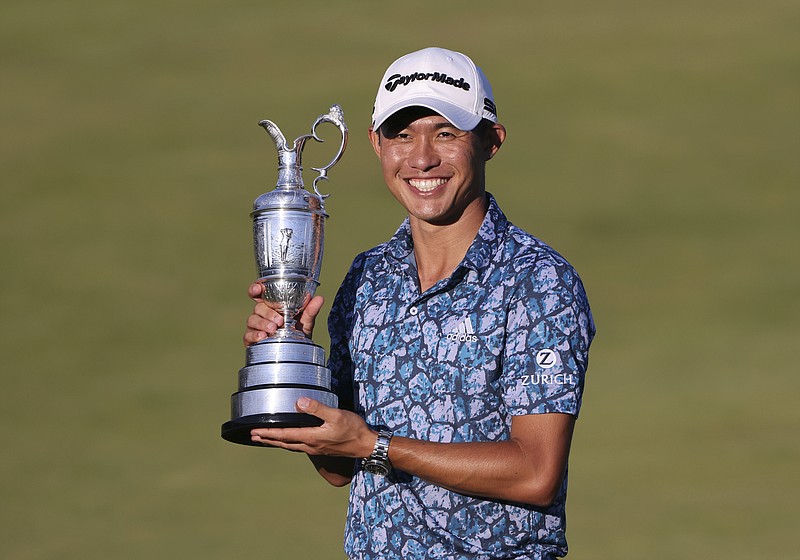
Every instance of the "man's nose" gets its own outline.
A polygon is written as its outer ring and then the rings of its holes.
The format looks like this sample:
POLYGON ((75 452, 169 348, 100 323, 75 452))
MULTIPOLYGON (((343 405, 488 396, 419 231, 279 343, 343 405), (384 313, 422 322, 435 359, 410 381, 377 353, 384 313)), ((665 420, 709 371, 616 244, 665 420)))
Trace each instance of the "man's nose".
POLYGON ((441 159, 434 145, 430 140, 422 138, 417 138, 409 155, 408 160, 409 166, 415 169, 426 171, 436 167, 441 163, 441 159))

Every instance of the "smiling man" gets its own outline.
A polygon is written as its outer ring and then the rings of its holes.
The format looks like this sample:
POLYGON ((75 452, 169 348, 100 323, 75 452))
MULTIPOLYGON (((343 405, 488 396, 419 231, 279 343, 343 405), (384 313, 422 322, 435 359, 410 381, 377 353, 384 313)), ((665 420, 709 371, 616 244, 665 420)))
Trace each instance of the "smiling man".
MULTIPOLYGON (((303 397, 297 409, 323 419, 320 428, 253 429, 252 441, 309 454, 321 475, 333 485, 352 484, 344 547, 350 558, 369 559, 512 559, 550 559, 566 555, 565 514, 568 457, 574 425, 579 412, 594 325, 582 283, 573 268, 554 249, 509 223, 485 185, 485 165, 503 145, 507 131, 498 121, 491 86, 482 71, 464 54, 432 47, 401 57, 388 68, 379 87, 368 137, 380 161, 387 186, 409 215, 389 241, 356 257, 335 299, 329 318, 331 340, 330 365, 342 409, 332 409, 303 397)), ((262 288, 254 283, 249 294, 258 302, 247 322, 245 345, 262 340, 282 324, 282 316, 258 299, 262 288)), ((316 296, 297 319, 309 337, 323 300, 316 296)))

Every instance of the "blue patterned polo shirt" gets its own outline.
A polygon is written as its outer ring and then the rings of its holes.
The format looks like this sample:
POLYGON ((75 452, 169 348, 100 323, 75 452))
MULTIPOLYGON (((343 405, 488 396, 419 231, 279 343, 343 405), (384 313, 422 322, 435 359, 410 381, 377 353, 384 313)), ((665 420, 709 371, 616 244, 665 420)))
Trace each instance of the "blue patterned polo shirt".
MULTIPOLYGON (((343 405, 349 402, 370 426, 390 428, 396 435, 436 442, 477 442, 509 439, 512 416, 556 412, 578 416, 594 325, 582 283, 573 268, 553 249, 510 223, 489 194, 488 213, 462 262, 452 275, 420 294, 409 223, 406 219, 391 240, 356 257, 334 301, 329 318, 333 383, 343 405)), ((369 475, 358 467, 352 480, 344 550, 353 559, 543 559, 566 555, 565 524, 566 477, 554 504, 546 509, 476 498, 453 492, 397 470, 387 477, 369 475)))

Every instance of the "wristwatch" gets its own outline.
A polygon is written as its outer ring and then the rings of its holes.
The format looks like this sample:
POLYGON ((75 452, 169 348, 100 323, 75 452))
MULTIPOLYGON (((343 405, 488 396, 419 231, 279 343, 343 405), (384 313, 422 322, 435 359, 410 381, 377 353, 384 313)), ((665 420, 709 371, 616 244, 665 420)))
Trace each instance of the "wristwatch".
POLYGON ((362 466, 365 471, 375 475, 386 476, 391 471, 392 467, 388 457, 389 446, 393 433, 387 430, 380 430, 373 452, 369 457, 363 460, 362 466))

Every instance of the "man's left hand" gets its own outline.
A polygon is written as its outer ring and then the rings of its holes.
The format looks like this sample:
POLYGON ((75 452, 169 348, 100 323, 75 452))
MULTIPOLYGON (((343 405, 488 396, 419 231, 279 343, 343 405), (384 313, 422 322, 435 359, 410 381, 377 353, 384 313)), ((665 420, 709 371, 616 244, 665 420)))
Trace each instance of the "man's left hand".
POLYGON ((378 434, 369 428, 361 417, 349 411, 328 407, 317 401, 306 397, 301 397, 295 405, 298 412, 314 415, 324 421, 320 427, 284 428, 259 428, 251 431, 251 440, 256 443, 277 447, 314 456, 322 455, 339 457, 366 458, 372 453, 378 434))

